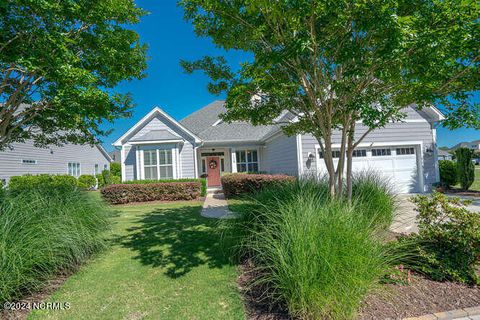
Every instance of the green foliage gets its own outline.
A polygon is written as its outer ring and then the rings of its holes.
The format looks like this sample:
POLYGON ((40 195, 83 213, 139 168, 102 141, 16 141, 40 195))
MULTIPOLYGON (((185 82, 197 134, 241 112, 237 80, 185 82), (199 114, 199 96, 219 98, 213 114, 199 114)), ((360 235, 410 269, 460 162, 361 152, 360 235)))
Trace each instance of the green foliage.
POLYGON ((81 175, 78 179, 78 186, 83 189, 85 190, 89 190, 94 189, 97 183, 95 176, 91 175, 81 175))
POLYGON ((72 176, 66 175, 54 175, 42 174, 40 175, 33 175, 15 176, 11 177, 8 186, 9 192, 13 194, 17 194, 34 190, 43 193, 51 193, 53 194, 67 192, 76 190, 78 183, 76 178, 72 176))
POLYGON ((118 184, 122 183, 121 181, 121 177, 113 175, 111 178, 112 182, 112 184, 118 184))
POLYGON ((116 176, 121 178, 121 164, 116 162, 111 162, 110 165, 110 171, 113 176, 116 176))
POLYGON ((17 301, 21 296, 40 289, 46 280, 58 273, 75 270, 81 263, 104 246, 103 233, 108 227, 107 218, 108 212, 98 198, 94 198, 85 193, 75 190, 62 188, 53 193, 40 192, 36 189, 28 191, 24 189, 20 194, 8 194, 0 204, 0 303, 7 301, 17 301))
POLYGON ((126 181, 122 183, 125 184, 142 184, 159 183, 180 182, 195 182, 199 181, 201 184, 201 195, 202 197, 206 196, 207 192, 207 182, 206 178, 201 178, 197 179, 191 178, 184 178, 180 179, 170 179, 150 180, 136 180, 126 181))
POLYGON ((85 1, 41 1, 14 0, 0 2, 0 14, 2 18, 0 25, 0 82, 2 86, 0 90, 0 107, 2 122, 0 126, 0 150, 13 143, 33 139, 36 144, 42 146, 57 142, 96 143, 95 137, 109 133, 98 124, 117 118, 129 116, 132 103, 130 95, 118 92, 114 89, 120 81, 143 78, 146 67, 146 46, 140 43, 138 34, 131 29, 131 25, 139 22, 140 18, 146 12, 136 6, 133 0, 85 1), (31 127, 39 128, 32 132, 31 127))
POLYGON ((455 153, 457 160, 457 174, 458 180, 463 190, 468 190, 473 183, 475 179, 475 167, 472 161, 473 151, 467 148, 460 148, 455 151, 455 153))
POLYGON ((439 161, 440 183, 444 186, 448 188, 449 188, 457 183, 457 166, 456 162, 449 160, 439 160, 439 161))
POLYGON ((101 188, 112 184, 113 182, 112 176, 110 171, 105 169, 106 170, 102 170, 101 174, 97 178, 99 182, 99 187, 101 188))
POLYGON ((420 256, 414 260, 405 262, 413 269, 426 275, 435 280, 441 281, 450 280, 473 284, 480 284, 479 278, 476 274, 476 268, 480 255, 480 212, 469 212, 464 206, 470 202, 453 197, 449 197, 441 193, 435 192, 430 196, 418 195, 411 200, 417 205, 419 233, 402 240, 406 242, 410 241, 420 256))
MULTIPOLYGON (((254 195, 253 205, 237 211, 239 218, 222 222, 224 229, 225 239, 234 244, 239 258, 250 256, 255 266, 257 277, 251 285, 260 285, 258 290, 263 290, 264 297, 285 302, 292 316, 304 319, 352 319, 365 296, 376 284, 393 262, 393 258, 382 243, 389 227, 383 222, 393 220, 393 197, 388 193, 383 196, 390 201, 376 203, 380 193, 384 192, 384 186, 380 185, 376 189, 372 179, 363 183, 359 179, 356 184, 354 204, 350 205, 346 202, 330 199, 328 183, 311 179, 285 184, 277 184, 263 189, 254 195), (367 196, 368 188, 372 193, 372 198, 367 196)), ((235 211, 236 205, 230 206, 235 211)))
POLYGON ((139 184, 125 184, 111 185, 101 189, 101 194, 106 201, 112 204, 122 204, 134 202, 159 201, 197 200, 201 194, 201 185, 199 181, 193 182, 176 182, 151 183, 139 184))

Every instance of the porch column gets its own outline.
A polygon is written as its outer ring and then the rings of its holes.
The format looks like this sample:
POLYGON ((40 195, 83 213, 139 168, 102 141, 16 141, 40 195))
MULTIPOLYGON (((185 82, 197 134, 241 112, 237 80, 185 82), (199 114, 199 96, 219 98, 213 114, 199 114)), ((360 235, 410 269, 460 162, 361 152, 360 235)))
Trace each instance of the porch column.
POLYGON ((236 173, 237 171, 236 153, 235 150, 236 152, 235 148, 231 148, 230 150, 231 154, 231 171, 232 173, 236 173))

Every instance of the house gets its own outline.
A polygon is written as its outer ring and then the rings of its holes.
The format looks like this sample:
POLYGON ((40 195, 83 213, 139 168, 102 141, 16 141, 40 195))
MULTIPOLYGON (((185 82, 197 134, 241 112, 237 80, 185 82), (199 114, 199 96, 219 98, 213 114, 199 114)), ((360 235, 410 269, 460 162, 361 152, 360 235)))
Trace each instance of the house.
MULTIPOLYGON (((282 132, 280 125, 262 126, 254 126, 245 122, 225 123, 218 117, 225 112, 224 101, 215 101, 179 121, 175 120, 163 110, 157 106, 112 144, 121 151, 122 178, 126 180, 145 179, 174 179, 207 176, 208 187, 219 186, 221 174, 233 172, 256 172, 281 173, 298 176, 325 172, 325 167, 317 140, 310 134, 287 136, 282 132)), ((353 170, 375 170, 391 180, 397 192, 423 192, 429 190, 432 184, 439 180, 436 141, 436 124, 443 119, 443 115, 434 107, 417 110, 413 107, 406 109, 407 117, 402 123, 390 123, 384 128, 370 132, 354 153, 353 170)), ((340 136, 337 132, 334 136, 334 156, 338 157, 339 140, 340 136)), ((361 136, 367 129, 359 121, 356 134, 361 136)), ((282 116, 281 122, 292 120, 287 113, 282 116)))
POLYGON ((112 162, 120 163, 120 152, 119 150, 116 150, 109 152, 109 155, 112 160, 112 162))
POLYGON ((47 148, 36 148, 31 140, 24 143, 14 143, 11 148, 0 152, 0 182, 6 185, 10 177, 27 174, 68 174, 77 177, 83 174, 97 175, 104 169, 108 169, 111 160, 107 152, 99 145, 92 146, 88 145, 82 145, 66 144, 62 146, 51 146, 47 148))
POLYGON ((452 160, 453 158, 453 157, 449 150, 445 150, 439 149, 438 152, 438 160, 452 160))
POLYGON ((476 141, 466 142, 461 142, 452 147, 452 150, 455 150, 459 148, 466 148, 479 152, 480 150, 480 140, 474 140, 476 141))

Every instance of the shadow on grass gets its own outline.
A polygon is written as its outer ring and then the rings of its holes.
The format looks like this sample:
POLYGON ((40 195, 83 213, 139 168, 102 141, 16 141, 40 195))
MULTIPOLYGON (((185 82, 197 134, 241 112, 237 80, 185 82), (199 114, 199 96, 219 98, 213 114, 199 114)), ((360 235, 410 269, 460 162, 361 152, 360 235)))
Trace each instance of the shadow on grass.
POLYGON ((200 265, 207 265, 211 268, 219 268, 230 263, 222 249, 220 235, 216 231, 217 221, 200 216, 200 207, 194 206, 184 206, 175 208, 155 209, 135 222, 135 226, 127 229, 128 235, 115 238, 115 242, 138 253, 134 258, 139 260, 143 264, 163 268, 166 275, 172 278, 181 277, 200 265))

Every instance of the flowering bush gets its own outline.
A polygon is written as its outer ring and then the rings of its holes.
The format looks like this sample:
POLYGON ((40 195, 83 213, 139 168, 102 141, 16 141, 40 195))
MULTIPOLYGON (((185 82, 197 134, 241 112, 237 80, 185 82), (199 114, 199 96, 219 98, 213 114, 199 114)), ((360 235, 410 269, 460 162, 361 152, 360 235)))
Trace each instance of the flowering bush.
POLYGON ((193 200, 199 198, 201 191, 201 182, 169 182, 167 183, 130 184, 121 184, 109 185, 101 190, 102 195, 105 200, 112 204, 123 204, 133 202, 140 202, 161 200, 162 201, 189 200, 193 200))
POLYGON ((228 174, 223 176, 221 180, 225 196, 229 197, 241 195, 248 194, 258 191, 268 186, 281 183, 286 183, 295 181, 295 177, 284 175, 253 174, 233 173, 235 174, 228 174))

